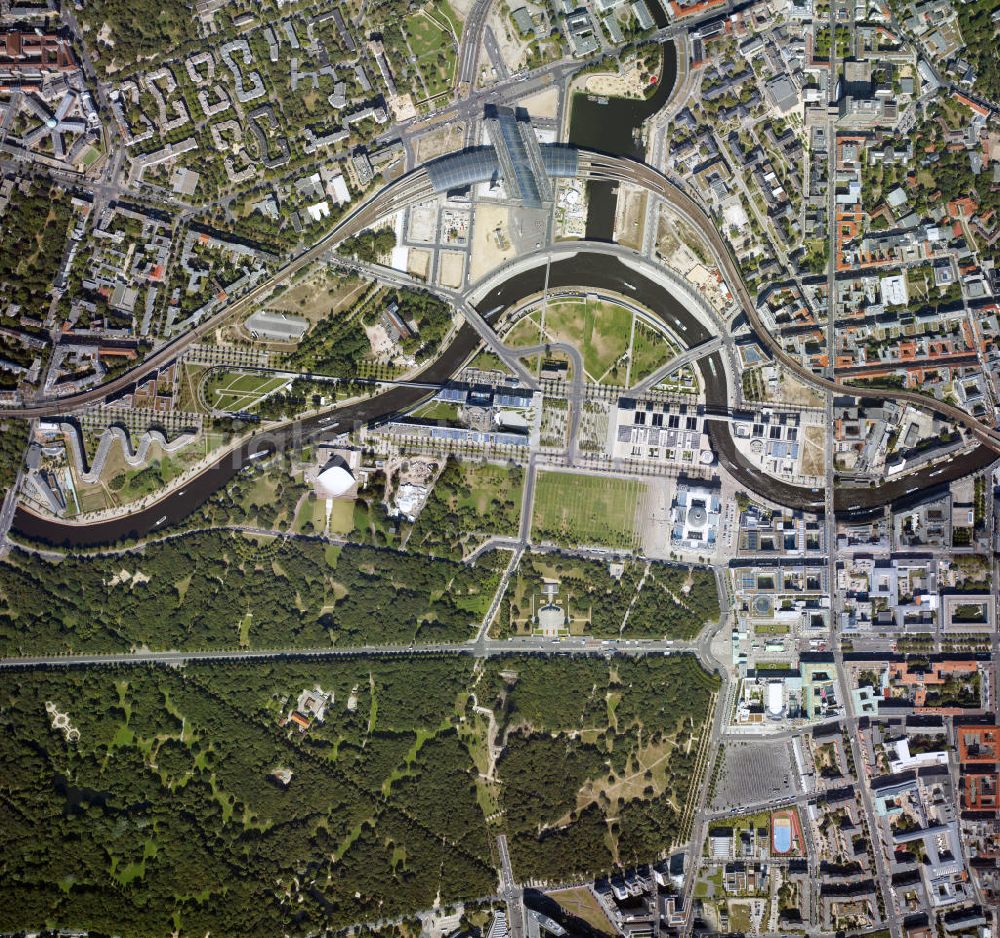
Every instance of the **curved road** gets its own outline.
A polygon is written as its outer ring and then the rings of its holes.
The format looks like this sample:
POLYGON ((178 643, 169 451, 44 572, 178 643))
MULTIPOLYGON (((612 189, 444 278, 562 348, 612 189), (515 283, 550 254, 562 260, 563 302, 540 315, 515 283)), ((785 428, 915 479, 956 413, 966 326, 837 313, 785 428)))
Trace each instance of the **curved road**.
POLYGON ((821 391, 851 396, 903 402, 935 412, 967 427, 977 438, 1000 454, 1000 431, 985 425, 960 408, 919 393, 892 389, 861 388, 819 376, 785 351, 779 341, 772 336, 757 313, 756 306, 729 247, 703 209, 659 171, 645 164, 626 158, 580 151, 580 175, 632 183, 663 199, 677 212, 688 219, 708 242, 728 281, 736 290, 741 307, 748 317, 759 339, 784 366, 801 380, 821 391))
MULTIPOLYGON (((480 309, 509 308, 542 291, 547 283, 550 290, 585 285, 614 292, 640 302, 692 347, 714 339, 713 334, 669 288, 651 280, 635 268, 645 260, 635 255, 627 264, 624 251, 594 254, 577 244, 571 256, 544 264, 521 271, 485 293, 479 300, 480 309)), ((834 495, 837 515, 862 519, 883 505, 962 477, 990 463, 995 457, 991 449, 984 445, 939 467, 932 466, 904 478, 872 487, 841 486, 834 495)), ((752 465, 737 449, 727 421, 707 419, 705 429, 720 460, 741 485, 771 500, 789 507, 823 513, 823 492, 778 480, 752 465)), ((728 414, 730 409, 722 353, 715 352, 698 362, 705 386, 708 414, 728 414)), ((616 247, 593 244, 591 250, 616 247)))
MULTIPOLYGON (((91 525, 56 522, 19 508, 12 527, 29 538, 57 545, 92 546, 144 535, 158 527, 178 524, 239 472, 253 453, 282 447, 322 435, 345 431, 360 423, 387 419, 417 403, 430 392, 426 386, 396 387, 372 398, 322 416, 312 417, 276 432, 260 434, 234 452, 225 455, 183 490, 134 515, 91 525)), ((711 333, 667 288, 648 279, 617 257, 580 251, 549 266, 549 288, 574 287, 584 282, 593 287, 633 296, 673 329, 681 322, 681 333, 692 346, 712 338, 711 333)), ((947 464, 943 470, 930 468, 901 481, 888 482, 876 488, 840 488, 836 494, 835 506, 838 514, 863 518, 887 503, 966 475, 993 460, 988 447, 982 447, 947 464)), ((721 461, 740 484, 782 505, 822 512, 822 493, 778 480, 756 469, 737 449, 726 421, 706 420, 706 431, 721 461)), ((465 325, 443 355, 414 379, 425 386, 444 383, 474 351, 480 338, 471 326, 465 325)), ((480 302, 481 309, 515 305, 544 288, 546 272, 543 264, 516 275, 488 293, 480 302)), ((699 362, 711 412, 728 413, 728 398, 721 354, 716 352, 699 362)))
MULTIPOLYGON (((1000 450, 1000 435, 953 406, 909 392, 859 390, 815 375, 785 353, 758 318, 752 299, 724 242, 701 208, 657 171, 636 161, 581 151, 582 174, 636 182, 658 195, 698 226, 709 241, 760 338, 782 362, 811 385, 850 396, 899 400, 937 411, 968 426, 985 444, 941 470, 931 470, 874 488, 837 490, 837 512, 861 516, 888 502, 966 474, 990 462, 992 449, 1000 450)), ((383 188, 314 246, 285 265, 277 273, 190 332, 168 344, 131 371, 98 388, 59 400, 0 409, 0 416, 32 417, 62 414, 123 389, 170 360, 225 319, 261 300, 274 285, 322 256, 337 243, 373 225, 386 214, 427 198, 432 191, 425 170, 418 169, 383 188)), ((26 535, 55 543, 102 543, 152 530, 159 523, 176 523, 200 505, 239 470, 257 443, 252 441, 239 452, 224 456, 184 492, 192 492, 182 504, 176 495, 135 516, 85 527, 89 536, 81 538, 82 526, 52 522, 19 509, 13 526, 26 535)), ((310 418, 268 436, 276 447, 287 445, 288 440, 317 432, 339 432, 355 424, 382 419, 414 405, 427 391, 414 388, 395 388, 372 399, 333 413, 333 418, 310 418)), ((741 483, 786 506, 820 510, 820 493, 779 481, 758 471, 737 451, 727 424, 709 419, 706 425, 713 447, 741 483)), ((629 279, 642 279, 645 305, 655 311, 683 311, 690 322, 685 335, 691 346, 714 338, 667 290, 622 265, 629 279)), ((473 330, 464 326, 453 344, 419 376, 429 383, 445 381, 471 353, 477 343, 473 330)), ((510 305, 544 286, 541 281, 528 285, 534 271, 526 272, 486 295, 479 304, 481 309, 510 305)), ((711 406, 725 408, 728 404, 721 356, 716 352, 701 363, 711 406)), ((555 278, 548 286, 602 286, 627 294, 623 274, 597 279, 592 257, 572 280, 555 278)), ((564 261, 550 266, 553 271, 569 263, 564 261)))
MULTIPOLYGON (((697 228, 707 240, 759 338, 785 367, 807 384, 824 392, 909 403, 935 412, 965 426, 984 443, 1000 454, 1000 431, 986 426, 958 407, 918 393, 891 389, 859 388, 817 375, 789 354, 765 327, 730 249, 702 208, 658 170, 636 160, 579 150, 581 177, 634 183, 661 198, 697 228)), ((14 407, 0 407, 0 417, 38 417, 64 413, 124 389, 159 366, 167 364, 193 342, 214 330, 220 322, 261 300, 278 283, 319 258, 326 250, 364 230, 386 215, 430 197, 432 190, 426 170, 422 166, 382 188, 312 247, 283 266, 276 273, 188 333, 168 343, 135 368, 105 385, 58 400, 14 407)))

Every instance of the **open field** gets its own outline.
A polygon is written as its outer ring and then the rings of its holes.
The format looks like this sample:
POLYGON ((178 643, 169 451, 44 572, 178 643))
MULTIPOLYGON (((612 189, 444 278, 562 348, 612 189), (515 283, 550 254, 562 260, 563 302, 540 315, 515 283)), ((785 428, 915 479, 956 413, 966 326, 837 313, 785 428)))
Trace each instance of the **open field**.
POLYGON ((641 249, 646 216, 647 194, 643 189, 631 186, 624 185, 619 187, 618 201, 616 210, 615 225, 616 240, 621 244, 636 250, 641 249))
POLYGON ((647 377, 675 356, 678 351, 678 347, 664 335, 645 323, 637 320, 632 343, 630 382, 632 386, 647 377))
POLYGON ((625 368, 623 357, 628 349, 633 313, 613 303, 591 300, 559 300, 548 304, 545 309, 544 326, 546 338, 571 344, 579 349, 583 357, 585 371, 593 381, 624 382, 625 368))
POLYGON ((634 479, 622 479, 554 471, 539 471, 537 479, 532 522, 532 538, 537 541, 552 541, 569 545, 590 544, 624 548, 634 547, 637 542, 637 514, 646 493, 646 485, 634 479))
POLYGON ((781 373, 778 393, 773 397, 774 401, 815 407, 823 405, 823 396, 814 389, 806 385, 784 369, 780 369, 781 373))
POLYGON ((504 344, 509 345, 515 348, 526 347, 539 344, 542 340, 539 322, 539 313, 535 312, 521 318, 504 337, 504 344))
POLYGON ((508 206, 479 203, 475 207, 472 235, 471 253, 467 278, 470 282, 474 282, 516 255, 512 244, 509 229, 510 210, 508 206))
POLYGON ((195 365, 184 361, 181 366, 180 375, 178 401, 178 409, 183 412, 196 413, 202 413, 206 411, 199 392, 206 372, 210 370, 210 366, 202 365, 195 365))
POLYGON ((823 474, 825 463, 825 439, 826 431, 824 427, 818 426, 809 426, 804 429, 803 449, 801 464, 803 473, 807 475, 819 476, 823 474))
POLYGON ((462 149, 464 142, 465 125, 460 122, 449 122, 448 124, 435 128, 423 134, 416 139, 415 146, 415 157, 418 163, 425 163, 451 152, 462 149))
POLYGON ((266 308, 302 316, 312 324, 347 307, 364 293, 369 284, 356 278, 330 272, 326 265, 309 267, 304 276, 298 278, 280 295, 266 304, 266 308))
POLYGON ((509 375, 509 370, 496 354, 488 349, 484 349, 478 353, 472 360, 470 366, 485 371, 499 371, 509 375))
MULTIPOLYGON (((306 496, 301 501, 293 525, 293 530, 297 533, 308 533, 323 532, 326 522, 326 498, 313 498, 306 496)), ((351 502, 347 501, 348 506, 352 507, 351 502)))
POLYGON ((615 930, 590 887, 584 886, 568 889, 564 889, 549 893, 549 897, 555 900, 566 912, 582 920, 602 934, 615 935, 615 930))
POLYGON ((464 277, 465 254, 461 252, 441 251, 439 258, 439 280, 442 285, 453 288, 461 288, 464 277))
MULTIPOLYGON (((540 344, 543 340, 539 322, 539 313, 535 312, 521 318, 503 338, 505 344, 515 348, 530 347, 540 344)), ((532 373, 537 373, 542 359, 542 355, 533 355, 531 356, 522 356, 521 359, 532 373)))
POLYGON ((273 377, 235 371, 211 372, 203 386, 203 397, 210 407, 223 411, 238 412, 252 410, 264 397, 288 384, 288 379, 281 377, 273 377))
POLYGON ((462 29, 446 0, 435 0, 405 19, 405 32, 429 96, 434 96, 448 90, 454 82, 458 39, 462 29))

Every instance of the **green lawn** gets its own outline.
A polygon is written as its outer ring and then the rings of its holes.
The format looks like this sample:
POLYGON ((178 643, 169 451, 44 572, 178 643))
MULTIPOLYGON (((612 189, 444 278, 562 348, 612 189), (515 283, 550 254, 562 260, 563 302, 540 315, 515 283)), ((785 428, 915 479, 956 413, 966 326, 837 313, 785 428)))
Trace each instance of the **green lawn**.
POLYGON ((457 26, 457 19, 445 0, 437 0, 405 19, 405 30, 418 67, 430 95, 434 96, 448 90, 454 81, 456 64, 457 44, 461 31, 457 26))
POLYGON ((340 499, 333 502, 329 525, 330 532, 336 534, 350 534, 354 529, 354 502, 340 499))
POLYGON ((541 343, 541 337, 537 314, 532 314, 521 318, 504 337, 504 343, 516 348, 533 346, 541 343))
POLYGON ((101 157, 101 150, 91 145, 84 153, 81 159, 82 166, 89 168, 91 166, 101 157))
POLYGON ((729 903, 730 923, 730 930, 734 932, 747 933, 751 930, 751 920, 749 912, 749 907, 744 903, 729 903))
POLYGON ((298 533, 312 533, 321 532, 325 526, 326 514, 326 498, 320 498, 312 499, 306 496, 302 501, 294 521, 294 530, 298 533))
POLYGON ((486 371, 495 370, 504 372, 508 372, 506 365, 492 352, 484 350, 477 354, 470 364, 471 367, 486 371))
POLYGON ((448 421, 457 423, 459 419, 459 410, 458 405, 444 401, 430 401, 413 412, 413 416, 422 419, 448 421))
POLYGON ((637 542, 637 517, 639 506, 646 492, 646 485, 634 479, 621 479, 543 470, 537 477, 532 523, 532 538, 537 541, 547 540, 568 544, 597 544, 631 549, 637 542))
POLYGON ((268 394, 280 388, 287 383, 287 379, 239 372, 213 372, 204 385, 204 396, 209 405, 216 408, 235 412, 252 409, 268 394))
POLYGON ((116 475, 108 482, 108 488, 119 496, 122 501, 133 501, 156 492, 183 472, 187 464, 176 457, 164 454, 161 458, 154 458, 146 465, 138 469, 126 468, 123 472, 116 475))
POLYGON ((633 313, 613 303, 585 300, 550 303, 545 310, 545 331, 553 340, 564 341, 577 347, 583 356, 585 370, 594 381, 623 382, 625 373, 624 362, 620 361, 627 352, 633 313))
POLYGON ((632 362, 629 382, 633 385, 647 377, 677 354, 678 348, 666 336, 644 323, 636 321, 632 350, 632 362))
MULTIPOLYGON (((504 338, 504 343, 516 348, 529 347, 539 345, 542 340, 537 314, 531 314, 518 321, 504 338)), ((532 373, 536 372, 540 361, 540 356, 534 355, 521 359, 532 373)))

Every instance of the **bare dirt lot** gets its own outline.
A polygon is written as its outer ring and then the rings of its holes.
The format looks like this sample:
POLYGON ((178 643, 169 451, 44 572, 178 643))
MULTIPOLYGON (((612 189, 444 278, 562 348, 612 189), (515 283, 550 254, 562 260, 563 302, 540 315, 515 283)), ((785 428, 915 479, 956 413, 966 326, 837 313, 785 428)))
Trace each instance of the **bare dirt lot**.
POLYGON ((509 210, 506 206, 481 203, 475 209, 469 279, 474 282, 507 260, 513 257, 515 253, 509 228, 509 210))
POLYGON ((408 257, 408 272, 415 276, 426 280, 429 274, 432 252, 427 250, 417 249, 410 249, 408 257))
POLYGON ((459 252, 442 251, 440 255, 438 280, 441 285, 452 288, 461 288, 464 277, 465 253, 459 252))
POLYGON ((825 468, 824 452, 825 448, 825 428, 821 426, 812 426, 804 428, 804 438, 801 464, 803 475, 821 476, 824 472, 825 468))
POLYGON ((529 96, 519 103, 529 112, 532 118, 545 119, 556 119, 559 100, 559 89, 554 86, 529 96))
MULTIPOLYGON (((494 33, 502 60, 512 72, 519 69, 524 58, 530 42, 522 41, 514 32, 509 16, 505 15, 503 11, 505 7, 495 4, 491 8, 487 21, 494 33)), ((488 81, 492 79, 490 58, 484 51, 479 60, 481 77, 488 81)))
POLYGON ((801 382, 792 375, 783 370, 780 385, 780 392, 776 397, 776 401, 807 406, 823 406, 823 396, 801 382))
POLYGON ((460 122, 454 122, 436 128, 424 134, 417 139, 415 146, 415 155, 418 163, 424 163, 448 153, 461 149, 463 145, 465 128, 464 124, 460 122))
POLYGON ((415 206, 409 211, 407 237, 412 241, 422 243, 433 243, 436 239, 436 233, 438 212, 436 202, 427 202, 415 206))
POLYGON ((619 188, 618 200, 616 212, 615 231, 616 240, 623 245, 638 250, 642 245, 648 196, 645 191, 633 186, 622 184, 619 188))

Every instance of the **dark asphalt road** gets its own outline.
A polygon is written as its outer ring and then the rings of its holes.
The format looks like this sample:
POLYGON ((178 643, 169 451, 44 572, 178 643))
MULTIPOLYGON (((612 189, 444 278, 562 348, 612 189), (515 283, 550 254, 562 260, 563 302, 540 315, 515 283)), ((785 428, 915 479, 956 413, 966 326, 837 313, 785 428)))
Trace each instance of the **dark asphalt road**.
MULTIPOLYGON (((551 263, 548 282, 549 290, 583 285, 616 292, 641 302, 692 346, 708 340, 713 336, 667 289, 647 279, 615 258, 604 255, 581 254, 551 263)), ((988 446, 982 445, 942 467, 931 468, 897 481, 887 482, 875 487, 842 486, 837 488, 834 501, 836 514, 846 519, 863 520, 874 515, 886 504, 937 488, 954 479, 963 477, 991 463, 996 456, 988 446)), ((749 490, 785 506, 823 513, 823 492, 781 481, 754 467, 736 448, 728 422, 708 419, 706 428, 712 447, 731 474, 749 490)), ((513 305, 529 295, 541 292, 545 285, 545 266, 541 265, 509 280, 488 294, 480 305, 484 309, 513 305)), ((729 404, 721 354, 715 353, 699 362, 709 409, 727 408, 729 404)))
MULTIPOLYGON (((12 524, 14 531, 32 539, 56 545, 75 546, 93 546, 112 543, 131 537, 141 537, 155 530, 177 524, 206 502, 212 494, 233 479, 255 453, 278 450, 349 430, 359 425, 385 420, 411 407, 432 392, 424 388, 397 386, 371 398, 316 417, 310 417, 277 431, 262 431, 239 449, 224 456, 179 492, 169 496, 144 511, 119 519, 88 525, 78 525, 55 522, 19 508, 12 524)), ((467 324, 462 326, 452 342, 440 357, 420 373, 416 380, 431 384, 442 384, 475 352, 480 340, 473 328, 467 324)))
MULTIPOLYGON (((169 496, 147 510, 125 518, 84 526, 54 522, 19 508, 12 529, 31 539, 58 545, 92 546, 111 543, 179 523, 238 473, 252 454, 263 449, 281 449, 319 436, 342 432, 358 425, 387 419, 412 406, 429 393, 425 388, 396 387, 372 398, 320 417, 311 417, 275 433, 261 433, 236 452, 228 454, 179 493, 169 496)), ((553 262, 549 269, 548 289, 585 286, 616 292, 642 303, 692 346, 708 340, 712 334, 666 288, 652 282, 614 257, 586 253, 553 262)), ((838 487, 834 497, 837 516, 862 520, 875 515, 884 504, 923 494, 985 466, 995 458, 989 447, 983 445, 950 463, 874 487, 838 487)), ((775 479, 756 468, 737 450, 726 421, 706 420, 706 433, 721 462, 742 486, 782 505, 822 513, 822 493, 775 479)), ((416 379, 428 383, 443 383, 470 357, 480 341, 472 327, 465 325, 442 355, 416 379)), ((510 306, 545 288, 544 264, 516 276, 485 296, 477 307, 482 311, 510 306)), ((709 409, 729 406, 721 355, 716 353, 699 362, 709 409)))

